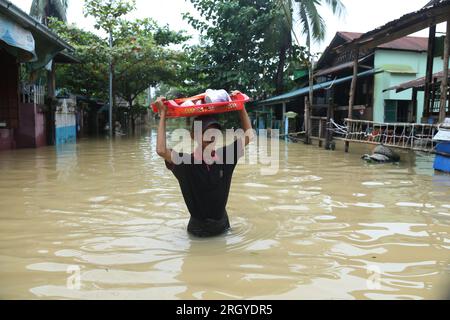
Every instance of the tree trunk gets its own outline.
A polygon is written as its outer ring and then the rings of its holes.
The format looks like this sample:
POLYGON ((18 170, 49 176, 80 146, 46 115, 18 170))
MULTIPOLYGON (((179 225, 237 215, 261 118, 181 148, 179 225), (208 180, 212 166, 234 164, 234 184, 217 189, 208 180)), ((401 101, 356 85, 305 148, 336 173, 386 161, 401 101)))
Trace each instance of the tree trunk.
POLYGON ((309 116, 312 116, 312 108, 314 104, 314 75, 313 56, 311 48, 311 36, 310 31, 307 36, 307 45, 309 57, 308 65, 309 81, 309 116))
POLYGON ((116 109, 117 103, 116 91, 115 78, 115 71, 114 73, 115 67, 113 63, 111 68, 112 72, 112 102, 113 100, 112 105, 112 134, 114 137, 116 133, 115 130, 115 123, 117 119, 117 114, 116 116, 117 107, 116 109))
MULTIPOLYGON (((350 91, 349 98, 348 115, 348 119, 353 119, 353 108, 355 103, 356 95, 357 84, 358 74, 359 51, 358 47, 354 52, 353 70, 353 74, 350 91)), ((345 145, 345 152, 348 153, 349 151, 350 142, 346 140, 345 145)), ((348 133, 350 133, 350 131, 351 125, 349 121, 348 126, 348 133)), ((348 136, 345 138, 348 139, 348 136)))
POLYGON ((133 108, 133 100, 130 99, 129 101, 130 109, 130 117, 131 123, 132 135, 134 135, 136 130, 135 125, 135 114, 133 108))
MULTIPOLYGON (((276 84, 276 93, 279 94, 283 93, 284 87, 284 82, 285 68, 287 57, 288 52, 292 49, 292 26, 290 21, 288 28, 286 25, 286 21, 282 21, 282 31, 284 28, 283 34, 280 34, 279 43, 279 47, 278 56, 279 60, 277 69, 276 80, 275 78, 276 84)), ((290 0, 288 2, 288 7, 289 12, 286 12, 286 15, 292 14, 292 4, 290 0)), ((290 19, 292 22, 292 17, 290 19)))
POLYGON ((286 61, 287 47, 283 45, 280 49, 279 54, 279 60, 276 77, 276 94, 280 94, 283 93, 284 85, 284 69, 286 61))

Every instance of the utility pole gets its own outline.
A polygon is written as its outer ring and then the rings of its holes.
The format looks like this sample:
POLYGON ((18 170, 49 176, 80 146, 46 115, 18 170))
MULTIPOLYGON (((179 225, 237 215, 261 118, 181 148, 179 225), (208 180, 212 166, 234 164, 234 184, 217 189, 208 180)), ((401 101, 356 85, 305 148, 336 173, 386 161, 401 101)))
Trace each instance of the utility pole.
POLYGON ((113 133, 113 119, 112 115, 113 109, 113 63, 112 55, 113 43, 113 39, 112 30, 110 30, 110 44, 110 65, 109 86, 109 134, 112 139, 113 133))

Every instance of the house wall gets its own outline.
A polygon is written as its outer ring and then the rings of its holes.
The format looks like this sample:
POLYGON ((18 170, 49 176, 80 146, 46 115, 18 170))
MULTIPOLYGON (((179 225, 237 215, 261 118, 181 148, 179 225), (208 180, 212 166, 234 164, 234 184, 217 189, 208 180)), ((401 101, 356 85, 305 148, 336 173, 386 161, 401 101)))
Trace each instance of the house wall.
POLYGON ((0 151, 5 150, 9 150, 14 148, 15 147, 14 130, 15 129, 0 129, 0 151))
POLYGON ((40 108, 33 103, 21 103, 19 97, 19 66, 15 57, 0 49, 0 68, 1 72, 0 83, 0 150, 8 150, 18 148, 38 148, 46 145, 45 115, 39 112, 40 108))
POLYGON ((15 148, 14 132, 18 125, 19 93, 18 85, 19 83, 19 66, 16 60, 16 58, 9 54, 0 47, 0 74, 1 72, 0 81, 0 151, 15 148))
POLYGON ((36 110, 34 104, 19 103, 19 127, 16 129, 0 129, 0 151, 18 148, 39 148, 47 145, 46 134, 45 115, 36 110))
POLYGON ((46 123, 45 114, 41 112, 37 111, 35 114, 35 140, 36 148, 39 148, 47 145, 46 123))
MULTIPOLYGON (((393 86, 425 76, 426 70, 427 53, 423 53, 406 51, 382 50, 376 50, 375 55, 374 67, 385 70, 390 69, 396 69, 395 66, 403 70, 398 70, 394 72, 385 71, 376 75, 374 85, 374 122, 385 122, 385 100, 403 100, 412 101, 412 89, 397 93, 393 90, 385 92, 382 91, 393 86), (409 72, 407 69, 413 70, 409 72)), ((417 122, 420 123, 424 107, 424 93, 419 91, 418 98, 417 122)), ((443 70, 443 61, 441 57, 436 57, 434 61, 433 73, 439 72, 443 70)))
POLYGON ((16 131, 15 140, 18 148, 37 148, 42 147, 47 145, 46 140, 46 134, 45 115, 39 111, 39 107, 32 103, 19 103, 19 127, 16 131))
POLYGON ((24 103, 19 104, 19 127, 16 133, 17 147, 20 148, 32 148, 36 147, 35 134, 36 136, 35 117, 35 111, 34 104, 24 103))
POLYGON ((76 143, 77 137, 77 128, 75 108, 76 101, 69 99, 62 99, 59 103, 58 110, 55 115, 56 132, 55 134, 56 146, 65 144, 76 143))
POLYGON ((59 145, 71 143, 76 143, 76 118, 74 114, 56 114, 56 145, 59 145))

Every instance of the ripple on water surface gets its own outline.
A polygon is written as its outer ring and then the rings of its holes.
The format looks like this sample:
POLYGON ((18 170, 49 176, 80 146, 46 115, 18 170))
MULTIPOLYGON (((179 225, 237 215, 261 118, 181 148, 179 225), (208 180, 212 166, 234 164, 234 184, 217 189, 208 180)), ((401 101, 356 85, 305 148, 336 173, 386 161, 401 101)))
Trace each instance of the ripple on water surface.
POLYGON ((433 175, 431 158, 404 154, 405 161, 399 165, 366 166, 359 158, 366 150, 349 154, 330 152, 299 144, 282 144, 278 173, 274 176, 260 175, 262 165, 241 164, 236 168, 228 208, 232 229, 223 236, 210 239, 198 239, 187 235, 188 214, 176 180, 155 154, 156 137, 154 133, 141 139, 118 138, 114 141, 84 140, 75 147, 62 150, 51 148, 0 153, 0 168, 2 172, 0 200, 9 209, 0 211, 0 298, 147 299, 219 299, 264 298, 372 299, 433 298, 440 297, 439 285, 448 279, 450 240, 450 192, 445 177, 433 175), (367 280, 372 274, 379 275, 380 283, 376 289, 368 289, 367 280), (76 275, 80 276, 79 288, 73 291, 70 287, 76 275))

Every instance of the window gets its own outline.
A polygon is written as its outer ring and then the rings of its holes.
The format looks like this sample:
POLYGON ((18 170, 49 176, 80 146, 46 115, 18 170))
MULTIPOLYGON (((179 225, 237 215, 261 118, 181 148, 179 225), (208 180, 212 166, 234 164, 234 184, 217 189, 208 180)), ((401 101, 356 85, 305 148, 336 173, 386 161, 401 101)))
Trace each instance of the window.
POLYGON ((385 123, 394 123, 398 122, 402 123, 406 123, 411 121, 410 116, 411 105, 411 101, 405 100, 385 100, 385 123))
POLYGON ((386 123, 390 123, 397 122, 397 104, 395 100, 386 100, 385 103, 385 121, 386 123))

